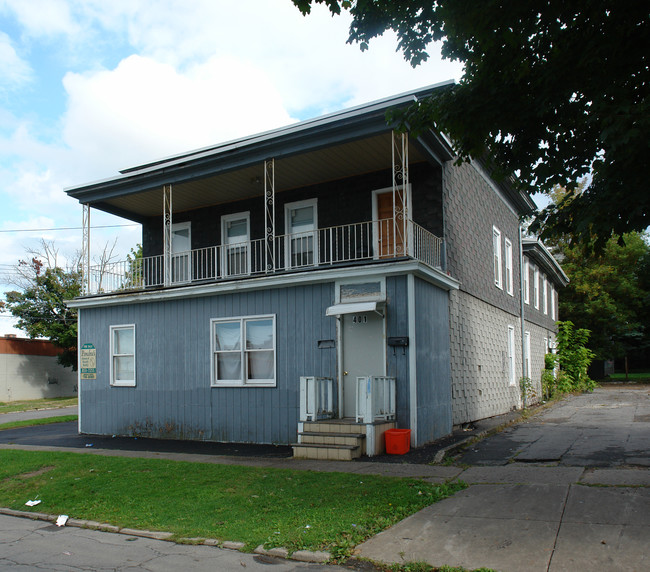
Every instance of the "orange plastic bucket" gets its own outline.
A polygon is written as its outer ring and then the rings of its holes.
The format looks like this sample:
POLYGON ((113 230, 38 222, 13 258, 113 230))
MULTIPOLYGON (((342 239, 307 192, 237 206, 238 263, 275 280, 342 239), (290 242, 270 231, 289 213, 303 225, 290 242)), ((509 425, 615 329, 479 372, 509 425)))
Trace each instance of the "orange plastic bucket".
POLYGON ((385 445, 386 453, 389 454, 401 455, 410 451, 410 439, 411 429, 389 429, 384 432, 385 438, 385 445))

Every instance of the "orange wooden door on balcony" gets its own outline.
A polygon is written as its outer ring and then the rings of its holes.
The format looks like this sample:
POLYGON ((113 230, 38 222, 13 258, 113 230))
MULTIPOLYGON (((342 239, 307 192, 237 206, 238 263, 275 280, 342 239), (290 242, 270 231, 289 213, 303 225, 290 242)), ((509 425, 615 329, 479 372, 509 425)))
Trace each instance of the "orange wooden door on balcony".
MULTIPOLYGON (((395 233, 393 205, 393 192, 385 192, 377 195, 377 214, 379 222, 379 235, 378 239, 379 245, 379 258, 390 258, 404 254, 404 244, 402 227, 403 221, 398 219, 396 224, 400 225, 395 233)), ((395 196, 395 210, 399 212, 403 212, 403 207, 401 198, 397 193, 395 196)))

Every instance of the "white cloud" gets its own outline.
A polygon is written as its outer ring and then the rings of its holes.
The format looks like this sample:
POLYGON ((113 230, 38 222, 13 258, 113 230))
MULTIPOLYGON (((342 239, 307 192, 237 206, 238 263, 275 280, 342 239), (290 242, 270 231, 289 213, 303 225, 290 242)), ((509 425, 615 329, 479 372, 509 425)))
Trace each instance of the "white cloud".
POLYGON ((238 136, 264 130, 291 122, 291 118, 284 109, 279 94, 263 71, 231 58, 213 58, 190 67, 182 74, 171 66, 140 56, 131 56, 121 62, 115 70, 66 75, 64 85, 68 94, 68 108, 63 119, 65 142, 85 167, 92 165, 105 176, 115 174, 118 169, 162 156, 212 144, 238 136))
POLYGON ((22 85, 32 79, 32 71, 30 65, 24 60, 20 58, 12 44, 11 40, 7 34, 0 32, 0 89, 10 89, 22 85))
POLYGON ((12 12, 27 34, 31 36, 50 36, 62 34, 73 34, 81 29, 71 16, 69 8, 70 3, 65 0, 4 0, 0 3, 0 7, 12 12))

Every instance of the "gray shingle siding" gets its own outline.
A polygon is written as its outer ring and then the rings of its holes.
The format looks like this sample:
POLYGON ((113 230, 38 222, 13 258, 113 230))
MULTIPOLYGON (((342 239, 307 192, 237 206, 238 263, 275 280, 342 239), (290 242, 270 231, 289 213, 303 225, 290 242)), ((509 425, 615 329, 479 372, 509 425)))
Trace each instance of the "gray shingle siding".
POLYGON ((453 277, 460 281, 460 289, 514 315, 520 315, 519 288, 519 273, 518 218, 477 171, 474 167, 466 163, 457 166, 448 161, 443 172, 444 188, 443 195, 445 215, 445 234, 447 258, 447 269, 453 277), (502 238, 501 246, 503 274, 503 290, 494 285, 493 256, 493 225, 500 230, 502 238), (511 241, 513 248, 513 256, 514 296, 507 295, 505 287, 505 263, 504 250, 506 237, 511 241))

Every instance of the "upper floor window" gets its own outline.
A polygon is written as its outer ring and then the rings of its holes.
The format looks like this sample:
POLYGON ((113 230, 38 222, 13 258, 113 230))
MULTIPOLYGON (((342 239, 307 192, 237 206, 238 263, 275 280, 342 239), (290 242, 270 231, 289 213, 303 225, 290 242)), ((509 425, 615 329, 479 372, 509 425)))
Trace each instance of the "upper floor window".
POLYGON ((285 247, 288 266, 293 267, 310 266, 318 263, 317 241, 317 198, 308 200, 285 204, 286 247, 285 247))
POLYGON ((542 292, 543 304, 543 312, 544 314, 548 314, 548 284, 546 276, 544 276, 543 279, 543 288, 542 292))
POLYGON ((505 270, 506 290, 508 294, 512 296, 514 295, 513 278, 513 254, 512 243, 507 237, 505 240, 505 270))
POLYGON ((110 326, 109 332, 110 338, 110 383, 114 386, 136 386, 135 363, 135 324, 128 325, 122 325, 110 326))
POLYGON ((275 315, 268 316, 258 316, 218 319, 211 320, 212 345, 212 386, 275 386, 275 315))
POLYGON ((555 305, 556 293, 554 287, 551 287, 550 292, 550 297, 551 317, 554 321, 555 320, 557 319, 556 310, 556 303, 555 305))
POLYGON ((539 309, 539 270, 536 266, 534 269, 533 293, 534 297, 534 305, 535 309, 539 309))
POLYGON ((502 266, 501 243, 501 233, 497 227, 493 227, 493 242, 494 264, 494 279, 495 285, 499 288, 503 289, 502 274, 502 266))
POLYGON ((525 260, 524 267, 523 285, 524 293, 524 302, 529 305, 530 301, 530 265, 528 260, 525 260))

